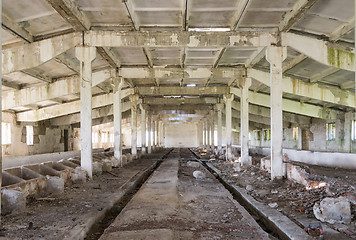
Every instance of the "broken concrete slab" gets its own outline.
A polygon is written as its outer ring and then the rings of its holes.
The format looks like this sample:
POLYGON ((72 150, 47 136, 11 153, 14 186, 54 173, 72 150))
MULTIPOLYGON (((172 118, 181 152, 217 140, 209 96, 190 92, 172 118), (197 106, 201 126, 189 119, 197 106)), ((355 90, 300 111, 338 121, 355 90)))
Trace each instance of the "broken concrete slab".
POLYGON ((341 197, 337 198, 325 198, 319 203, 315 203, 313 210, 315 216, 318 220, 332 224, 338 223, 342 223, 349 224, 351 221, 351 212, 350 203, 348 199, 344 197, 341 197))
POLYGON ((104 159, 102 163, 103 163, 102 167, 102 171, 104 172, 108 172, 112 171, 112 161, 111 161, 108 159, 104 159))

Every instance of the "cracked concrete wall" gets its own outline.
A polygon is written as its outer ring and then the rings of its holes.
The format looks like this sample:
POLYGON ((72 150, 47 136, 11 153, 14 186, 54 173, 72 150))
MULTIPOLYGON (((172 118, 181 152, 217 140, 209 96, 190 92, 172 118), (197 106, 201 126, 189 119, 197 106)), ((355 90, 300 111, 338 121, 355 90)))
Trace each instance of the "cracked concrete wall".
POLYGON ((26 123, 21 122, 17 122, 15 114, 7 112, 3 112, 3 123, 10 123, 11 133, 11 144, 4 144, 2 150, 3 157, 20 156, 39 154, 58 152, 64 152, 64 130, 68 130, 68 135, 69 145, 68 149, 70 152, 73 148, 72 135, 72 128, 68 126, 57 127, 49 126, 48 122, 26 123), (34 136, 33 141, 33 145, 27 145, 26 140, 26 126, 33 126, 34 136))

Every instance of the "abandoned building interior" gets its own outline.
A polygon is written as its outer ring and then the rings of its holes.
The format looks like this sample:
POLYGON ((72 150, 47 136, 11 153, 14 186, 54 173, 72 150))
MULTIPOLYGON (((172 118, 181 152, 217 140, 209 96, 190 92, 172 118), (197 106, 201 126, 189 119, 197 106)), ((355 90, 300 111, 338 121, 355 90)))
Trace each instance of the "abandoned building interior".
POLYGON ((0 239, 340 239, 356 239, 356 114, 355 77, 355 0, 0 0, 2 29, 1 34, 1 112, 1 215, 0 239))

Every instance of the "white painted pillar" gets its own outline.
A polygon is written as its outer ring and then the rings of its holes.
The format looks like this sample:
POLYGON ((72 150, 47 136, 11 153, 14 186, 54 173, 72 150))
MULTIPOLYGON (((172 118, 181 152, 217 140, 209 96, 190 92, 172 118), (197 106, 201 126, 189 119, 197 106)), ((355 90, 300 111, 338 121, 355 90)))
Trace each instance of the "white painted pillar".
POLYGON ((155 122, 155 131, 156 129, 155 134, 155 145, 156 149, 159 148, 159 121, 158 116, 155 122))
POLYGON ((218 116, 217 123, 217 132, 218 148, 218 152, 221 153, 222 149, 222 115, 223 105, 224 104, 220 103, 216 105, 217 109, 218 116))
POLYGON ((204 126, 205 139, 205 143, 204 145, 205 149, 208 149, 209 141, 208 126, 208 121, 206 118, 204 121, 205 128, 204 126))
MULTIPOLYGON (((0 144, 0 181, 0 186, 2 186, 2 144, 0 144)), ((2 126, 0 126, 0 143, 2 143, 2 126)), ((1 221, 1 196, 0 198, 0 223, 1 227, 3 225, 1 221)), ((0 26, 2 22, 2 11, 0 11, 0 26)), ((2 113, 2 100, 0 103, 0 113, 2 113)), ((2 90, 0 90, 0 99, 2 99, 2 90)), ((2 123, 2 114, 0 114, 0 123, 2 123)), ((2 1, 0 1, 0 9, 2 9, 2 1)), ((2 66, 2 58, 0 58, 0 66, 2 66)), ((0 68, 0 76, 2 76, 2 68, 0 68)), ((0 86, 2 86, 2 78, 0 78, 0 86)), ((0 52, 2 52, 2 46, 0 43, 0 52)), ((2 35, 0 30, 0 40, 2 39, 2 35)))
POLYGON ((344 147, 343 151, 347 153, 350 153, 351 151, 351 146, 352 142, 351 138, 352 128, 353 112, 350 111, 345 113, 344 131, 344 147))
POLYGON ((135 159, 137 158, 137 105, 139 97, 137 94, 135 94, 129 96, 131 103, 131 150, 132 158, 135 159))
POLYGON ((251 85, 251 79, 249 78, 244 78, 240 80, 241 98, 240 97, 241 104, 241 112, 240 110, 241 118, 240 130, 241 152, 241 165, 250 165, 253 163, 250 161, 249 152, 249 102, 248 100, 249 88, 251 85))
POLYGON ((141 151, 144 153, 146 153, 146 111, 143 105, 144 104, 140 104, 141 114, 141 146, 141 151))
POLYGON ((232 94, 226 94, 228 95, 224 95, 224 99, 226 106, 226 159, 227 161, 231 161, 232 159, 232 102, 234 98, 234 95, 232 94))
POLYGON ((212 147, 210 147, 213 152, 215 149, 214 136, 215 126, 214 119, 215 115, 214 117, 215 112, 216 111, 212 110, 210 112, 211 117, 210 115, 211 121, 210 135, 211 137, 211 144, 210 146, 212 147))
POLYGON ((92 179, 92 67, 91 65, 96 56, 96 47, 75 47, 75 53, 76 57, 80 62, 80 116, 81 126, 80 124, 81 132, 81 167, 86 170, 90 179, 92 179))
POLYGON ((156 133, 155 117, 152 116, 152 124, 151 122, 152 130, 152 148, 154 152, 156 149, 156 142, 155 135, 156 137, 155 131, 156 133))
POLYGON ((283 128, 282 105, 282 63, 287 56, 287 52, 286 47, 269 46, 266 51, 266 58, 270 65, 271 91, 271 179, 279 179, 283 178, 283 128))
POLYGON ((149 112, 147 118, 148 118, 147 121, 148 135, 147 150, 147 151, 149 154, 152 153, 152 146, 151 142, 152 136, 152 127, 151 129, 152 123, 152 119, 151 112, 149 112))
POLYGON ((123 166, 122 157, 122 104, 121 100, 122 96, 122 91, 121 91, 124 84, 124 80, 120 77, 116 77, 114 81, 115 86, 114 89, 114 100, 113 104, 114 124, 114 157, 119 160, 118 161, 118 165, 122 167, 123 166))

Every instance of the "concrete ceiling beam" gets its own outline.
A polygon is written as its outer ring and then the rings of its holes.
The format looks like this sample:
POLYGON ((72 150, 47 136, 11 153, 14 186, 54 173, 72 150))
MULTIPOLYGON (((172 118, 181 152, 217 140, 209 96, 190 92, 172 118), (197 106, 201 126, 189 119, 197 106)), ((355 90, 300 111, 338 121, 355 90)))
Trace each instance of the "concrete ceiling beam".
POLYGON ((48 3, 64 18, 67 22, 73 26, 74 30, 79 31, 85 31, 90 29, 91 25, 90 21, 84 13, 84 12, 79 9, 74 0, 47 0, 48 3))
POLYGON ((210 95, 223 95, 228 93, 230 88, 226 87, 164 87, 160 86, 162 87, 137 87, 136 89, 139 94, 139 95, 144 96, 193 96, 199 95, 197 96, 210 95))
POLYGON ((258 32, 183 32, 179 31, 173 32, 127 32, 105 31, 90 31, 85 33, 84 40, 87 46, 106 47, 226 47, 230 46, 235 47, 262 47, 269 46, 272 44, 276 44, 276 37, 274 33, 258 32))
POLYGON ((335 42, 339 40, 342 36, 350 31, 354 28, 355 28, 355 16, 353 16, 351 20, 349 22, 345 22, 345 23, 341 25, 329 35, 329 40, 335 42))
POLYGON ((318 0, 298 0, 294 5, 290 11, 286 12, 286 13, 283 18, 279 25, 278 30, 279 28, 279 32, 286 32, 290 30, 296 22, 300 20, 304 15, 318 0))
POLYGON ((131 78, 129 79, 135 78, 139 79, 146 78, 153 78, 157 79, 162 78, 223 78, 237 78, 242 77, 244 70, 243 68, 155 68, 135 67, 131 68, 127 67, 128 68, 120 68, 118 74, 124 78, 131 78))
POLYGON ((299 52, 324 65, 350 71, 355 71, 355 58, 354 49, 349 48, 347 49, 344 47, 337 44, 322 40, 320 40, 309 37, 291 33, 281 33, 282 45, 291 47, 299 52))
POLYGON ((2 68, 2 74, 5 75, 13 72, 20 71, 36 67, 50 60, 72 48, 78 46, 82 44, 82 33, 75 32, 77 33, 73 33, 62 35, 32 43, 13 47, 2 50, 2 57, 3 61, 2 68))
MULTIPOLYGON (((51 84, 42 85, 29 88, 25 88, 18 91, 14 91, 8 92, 3 93, 2 104, 3 110, 8 110, 12 108, 17 107, 33 104, 43 101, 48 100, 59 98, 63 96, 79 94, 80 90, 80 84, 78 76, 74 76, 61 80, 59 80, 51 84)), ((111 78, 111 70, 101 70, 103 71, 94 72, 92 80, 92 86, 95 86, 108 79, 111 78)), ((132 89, 125 89, 122 94, 123 98, 127 97, 128 95, 133 94, 134 90, 132 89)))
POLYGON ((144 104, 153 105, 180 105, 189 104, 187 105, 194 104, 200 105, 205 104, 217 104, 218 102, 218 98, 204 97, 206 98, 143 98, 143 102, 144 104))
MULTIPOLYGON (((287 99, 282 99, 282 105, 283 111, 302 115, 310 117, 325 119, 336 119, 339 112, 334 110, 310 104, 305 104, 291 100, 287 99)), ((265 94, 257 93, 250 91, 249 94, 249 103, 270 108, 270 95, 265 94)), ((231 93, 240 98, 241 94, 240 89, 236 88, 230 88, 231 93)))
MULTIPOLYGON (((292 94, 317 100, 345 106, 353 108, 356 108, 356 101, 355 96, 352 92, 340 89, 336 87, 331 87, 318 84, 307 83, 307 82, 297 79, 289 77, 283 77, 283 82, 282 91, 285 93, 292 94)), ((250 68, 246 71, 248 72, 248 76, 270 87, 271 86, 270 79, 270 73, 250 68)))
POLYGON ((24 42, 29 43, 33 42, 34 40, 33 36, 24 28, 21 25, 11 18, 3 10, 2 15, 2 28, 8 31, 13 35, 19 38, 24 41, 24 42))

